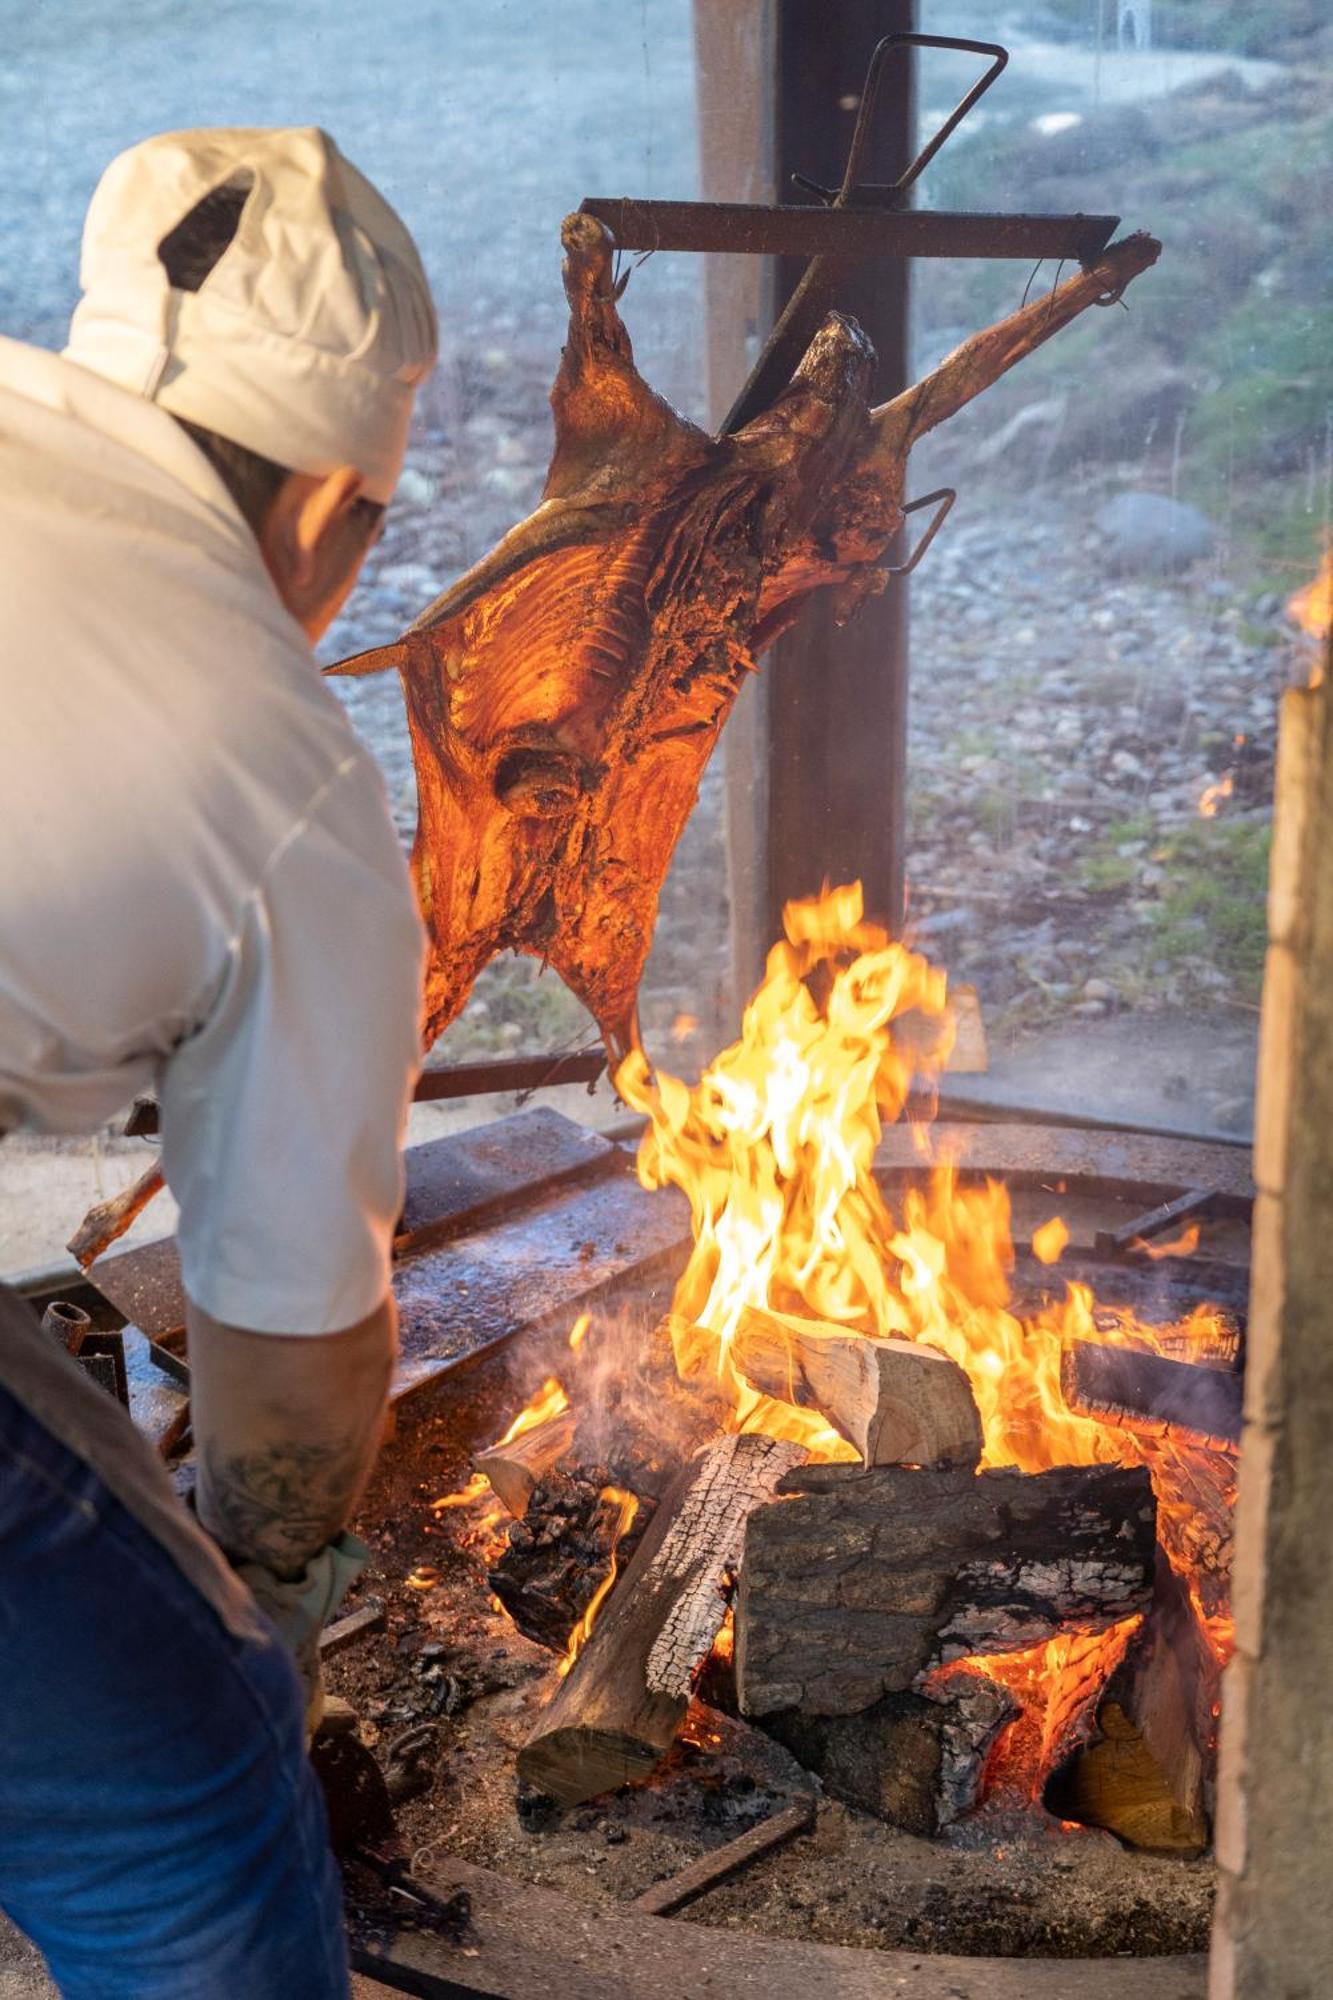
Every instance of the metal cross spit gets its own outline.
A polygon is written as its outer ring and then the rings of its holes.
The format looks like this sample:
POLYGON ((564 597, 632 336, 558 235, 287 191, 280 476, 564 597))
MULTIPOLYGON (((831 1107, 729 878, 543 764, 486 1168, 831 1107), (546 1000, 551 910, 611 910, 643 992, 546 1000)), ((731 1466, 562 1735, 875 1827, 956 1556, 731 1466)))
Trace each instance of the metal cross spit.
POLYGON ((620 251, 702 251, 809 257, 810 262, 721 429, 733 433, 768 407, 786 385, 842 287, 845 272, 856 260, 877 256, 1060 259, 1089 264, 1105 249, 1120 219, 1116 216, 914 212, 904 207, 911 188, 942 146, 1007 65, 1009 53, 998 44, 919 33, 898 33, 882 39, 872 54, 840 188, 824 188, 800 175, 793 177, 824 206, 588 198, 580 208, 607 225, 620 251), (859 179, 891 55, 916 48, 947 49, 988 57, 989 65, 898 179, 884 186, 859 179))

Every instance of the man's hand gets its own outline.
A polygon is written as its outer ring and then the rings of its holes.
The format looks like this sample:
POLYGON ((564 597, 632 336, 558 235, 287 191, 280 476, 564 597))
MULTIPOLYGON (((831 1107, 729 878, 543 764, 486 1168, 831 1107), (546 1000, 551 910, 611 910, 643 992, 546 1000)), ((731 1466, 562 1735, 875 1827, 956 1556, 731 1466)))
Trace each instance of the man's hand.
POLYGON ((396 1315, 390 1298, 358 1325, 327 1335, 288 1335, 253 1332, 220 1324, 191 1303, 188 1318, 192 1421, 198 1449, 198 1517, 235 1564, 258 1564, 282 1579, 293 1579, 344 1528, 368 1479, 378 1448, 397 1344, 396 1315))

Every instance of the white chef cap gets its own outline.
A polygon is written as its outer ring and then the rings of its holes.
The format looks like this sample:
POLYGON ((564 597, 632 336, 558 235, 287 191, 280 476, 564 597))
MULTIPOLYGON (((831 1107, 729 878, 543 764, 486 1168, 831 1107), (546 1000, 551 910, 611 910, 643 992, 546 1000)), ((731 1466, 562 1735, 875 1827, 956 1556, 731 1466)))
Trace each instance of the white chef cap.
POLYGON ((81 265, 82 298, 72 320, 65 356, 172 412, 294 471, 320 474, 349 463, 362 473, 368 498, 387 503, 401 468, 415 390, 434 364, 438 333, 428 286, 413 240, 398 216, 321 129, 310 128, 189 130, 148 139, 113 160, 95 191, 85 224, 81 265), (167 272, 174 231, 210 196, 236 225, 231 240, 206 275, 167 272))

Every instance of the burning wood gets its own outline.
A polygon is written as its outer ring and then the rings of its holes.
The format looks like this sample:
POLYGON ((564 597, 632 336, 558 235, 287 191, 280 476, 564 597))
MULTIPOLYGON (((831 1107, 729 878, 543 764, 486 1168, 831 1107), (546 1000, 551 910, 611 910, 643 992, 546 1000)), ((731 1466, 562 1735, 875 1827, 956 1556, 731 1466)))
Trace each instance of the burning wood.
POLYGON ((412 864, 431 944, 425 1031, 429 1043, 461 1009, 482 966, 509 947, 548 960, 593 1013, 616 1061, 636 1045, 635 1003, 665 872, 730 706, 765 646, 796 620, 815 591, 832 588, 841 617, 884 584, 883 556, 901 524, 904 471, 913 444, 1086 308, 1118 294, 1159 255, 1152 238, 1130 237, 1045 297, 969 340, 912 390, 873 412, 864 400, 873 355, 857 326, 831 314, 780 401, 734 436, 712 438, 675 413, 639 376, 616 304, 611 236, 590 215, 571 215, 562 226, 571 328, 552 394, 556 445, 540 507, 424 613, 397 643, 334 669, 357 674, 395 665, 403 678, 421 808, 412 864))
POLYGON ((584 1649, 518 1757, 519 1777, 568 1807, 651 1772, 675 1739, 693 1688, 721 1626, 733 1578, 741 1564, 744 1527, 751 1510, 770 1497, 779 1479, 804 1459, 802 1450, 757 1435, 725 1437, 702 1452, 676 1480, 584 1649))
POLYGON ((1172 1358, 1137 1344, 1114 1345, 1082 1340, 1070 1344, 1062 1366, 1062 1384, 1069 1407, 1143 1436, 1175 1437, 1188 1443, 1234 1447, 1240 1442, 1242 1415, 1242 1379, 1232 1370, 1172 1358))
POLYGON ((630 1558, 654 1516, 654 1501, 639 1498, 614 1483, 609 1468, 573 1465, 552 1468, 532 1491, 527 1517, 509 1528, 507 1543, 486 1572, 489 1585, 521 1633, 563 1658, 567 1669, 591 1630, 593 1619, 624 1561, 630 1558))
POLYGON ((743 1311, 729 1352, 737 1370, 753 1388, 789 1404, 818 1410, 856 1449, 865 1464, 965 1465, 974 1470, 983 1451, 980 1418, 966 1374, 956 1363, 929 1345, 896 1340, 874 1340, 839 1328, 749 1306, 743 1311))
POLYGON ((1097 1702, 1091 1741, 1077 1752, 1051 1784, 1051 1804, 1062 1816, 1109 1830, 1139 1848, 1152 1852, 1199 1853, 1208 1843, 1209 1774, 1216 1745, 1216 1719, 1220 1696, 1220 1667, 1183 1582, 1159 1553, 1153 1602, 1149 1614, 1097 1702))
POLYGON ((887 1694, 910 1689, 931 1665, 969 1655, 1016 1651, 1052 1637, 1064 1625, 1104 1628, 1147 1606, 1152 1591, 1156 1512, 1146 1472, 1114 1466, 1059 1468, 1031 1476, 1008 1470, 856 1468, 812 1465, 785 1478, 779 1489, 789 1501, 755 1511, 748 1524, 737 1608, 736 1665, 742 1713, 759 1717, 795 1707, 812 1714, 849 1715, 868 1709, 887 1694))
POLYGON ((496 1444, 474 1455, 472 1462, 475 1471, 484 1475, 494 1492, 517 1521, 523 1518, 536 1485, 573 1447, 576 1418, 563 1385, 554 1376, 548 1380, 538 1398, 526 1407, 496 1444))

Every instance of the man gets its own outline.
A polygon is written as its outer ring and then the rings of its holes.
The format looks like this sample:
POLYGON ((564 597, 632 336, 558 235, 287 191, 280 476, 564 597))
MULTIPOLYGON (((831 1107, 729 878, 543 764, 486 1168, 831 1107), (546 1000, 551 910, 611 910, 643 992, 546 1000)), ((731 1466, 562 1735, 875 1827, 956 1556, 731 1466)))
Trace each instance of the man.
POLYGON ((187 1294, 200 1533, 131 1425, 42 1335, 12 1295, 0 1309, 0 1905, 39 1943, 64 1994, 106 2000, 323 2000, 348 1990, 336 1883, 303 1739, 303 1692, 272 1620, 305 1663, 359 1556, 343 1529, 373 1461, 396 1347, 387 1258, 401 1195, 400 1138, 418 1055, 421 927, 378 777, 310 654, 350 589, 400 472, 414 393, 435 359, 435 318, 417 252, 397 216, 319 130, 184 132, 145 142, 112 163, 85 226, 80 301, 62 358, 0 340, 0 1126, 90 1132, 146 1085, 156 1086, 187 1294))

